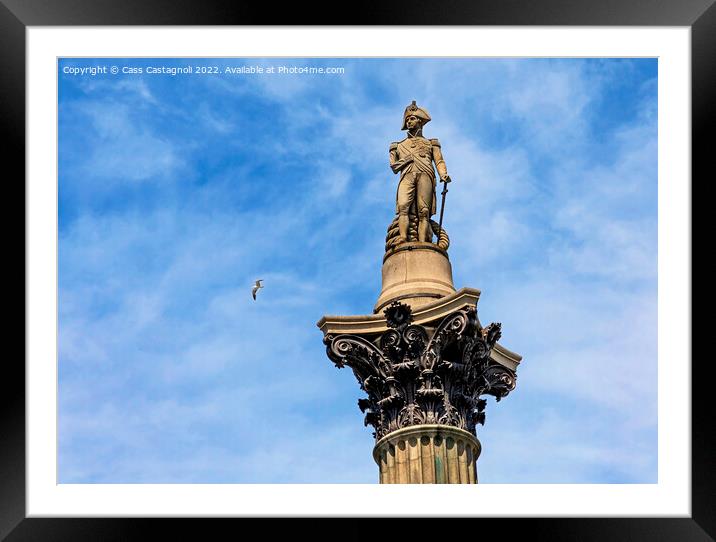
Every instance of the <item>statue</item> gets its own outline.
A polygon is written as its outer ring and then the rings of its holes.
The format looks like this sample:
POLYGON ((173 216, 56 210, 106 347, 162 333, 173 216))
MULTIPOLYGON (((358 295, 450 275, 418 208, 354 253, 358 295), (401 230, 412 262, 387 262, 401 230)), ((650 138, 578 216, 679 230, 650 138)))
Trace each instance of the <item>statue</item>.
POLYGON ((364 425, 374 427, 375 446, 372 455, 379 467, 381 483, 477 483, 476 462, 482 447, 477 437, 477 426, 485 423, 486 394, 498 400, 508 395, 516 386, 516 369, 522 357, 500 346, 501 324, 495 323, 483 327, 476 312, 480 291, 472 288, 455 289, 451 262, 447 252, 449 241, 442 225, 449 177, 438 140, 423 138, 422 127, 431 120, 429 113, 414 102, 405 109, 402 129, 408 132, 404 140, 390 144, 389 161, 392 171, 399 176, 394 217, 388 229, 381 271, 381 290, 370 316, 324 316, 317 324, 323 333, 328 357, 339 368, 350 367, 365 397, 358 399, 358 407, 364 414, 364 425), (438 205, 436 201, 438 179, 443 183, 438 223, 432 220, 438 205))
POLYGON ((438 139, 425 139, 422 134, 422 127, 432 119, 426 110, 417 106, 414 100, 404 111, 402 130, 407 130, 408 134, 402 141, 391 143, 389 151, 390 167, 395 174, 400 173, 400 179, 397 190, 396 203, 397 216, 389 228, 386 240, 386 250, 408 241, 432 242, 433 232, 438 236, 437 245, 446 250, 450 241, 440 225, 430 219, 436 212, 436 178, 433 162, 445 187, 443 195, 447 193, 446 185, 450 182, 438 139))

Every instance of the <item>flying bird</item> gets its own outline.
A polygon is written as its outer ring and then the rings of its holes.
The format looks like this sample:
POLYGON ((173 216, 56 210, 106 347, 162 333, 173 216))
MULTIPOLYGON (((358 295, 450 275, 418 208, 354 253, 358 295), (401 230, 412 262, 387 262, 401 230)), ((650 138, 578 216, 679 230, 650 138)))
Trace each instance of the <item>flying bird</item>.
POLYGON ((252 289, 252 296, 255 301, 256 299, 256 295, 258 290, 264 286, 260 283, 262 283, 263 279, 260 279, 255 282, 255 284, 252 289))

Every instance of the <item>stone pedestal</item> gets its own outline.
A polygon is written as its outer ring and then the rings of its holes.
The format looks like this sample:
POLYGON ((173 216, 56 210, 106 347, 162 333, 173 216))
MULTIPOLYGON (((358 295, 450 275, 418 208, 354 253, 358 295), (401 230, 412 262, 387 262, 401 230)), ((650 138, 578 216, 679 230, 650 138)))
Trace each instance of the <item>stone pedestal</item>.
POLYGON ((447 253, 433 243, 421 242, 412 242, 402 244, 386 253, 383 259, 382 274, 382 289, 374 308, 374 313, 378 313, 393 301, 397 300, 410 306, 414 309, 455 293, 453 282, 451 265, 447 253))
POLYGON ((406 483, 417 484, 477 484, 476 463, 481 451, 481 446, 477 438, 467 431, 454 427, 442 425, 419 425, 397 430, 380 439, 375 445, 373 456, 380 469, 380 484, 406 483))

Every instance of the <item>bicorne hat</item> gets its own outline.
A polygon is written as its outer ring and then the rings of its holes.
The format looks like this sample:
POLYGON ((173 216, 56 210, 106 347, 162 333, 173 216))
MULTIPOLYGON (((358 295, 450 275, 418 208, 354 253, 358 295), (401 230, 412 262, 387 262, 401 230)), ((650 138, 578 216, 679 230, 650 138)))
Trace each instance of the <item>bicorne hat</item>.
POLYGON ((414 115, 419 118, 423 121, 423 125, 431 120, 430 116, 426 110, 417 106, 414 99, 411 104, 406 107, 403 117, 403 124, 401 130, 407 130, 406 122, 407 118, 414 115))

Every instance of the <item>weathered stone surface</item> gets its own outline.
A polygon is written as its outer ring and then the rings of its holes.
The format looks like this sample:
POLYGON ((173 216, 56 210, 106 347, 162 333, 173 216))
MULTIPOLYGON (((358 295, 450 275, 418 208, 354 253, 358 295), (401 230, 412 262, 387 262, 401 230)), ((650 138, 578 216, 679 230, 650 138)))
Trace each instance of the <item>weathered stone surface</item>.
POLYGON ((381 311, 392 301, 399 300, 409 305, 414 309, 455 293, 452 275, 452 269, 446 252, 434 244, 414 242, 399 245, 385 255, 382 270, 382 289, 374 309, 376 313, 381 311))
POLYGON ((392 432, 377 442, 373 451, 373 457, 379 467, 379 480, 381 484, 409 483, 414 484, 474 484, 478 482, 476 467, 476 462, 481 452, 481 445, 477 438, 468 432, 457 428, 441 425, 423 425, 405 428, 392 432))

